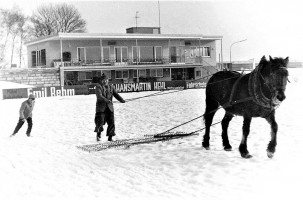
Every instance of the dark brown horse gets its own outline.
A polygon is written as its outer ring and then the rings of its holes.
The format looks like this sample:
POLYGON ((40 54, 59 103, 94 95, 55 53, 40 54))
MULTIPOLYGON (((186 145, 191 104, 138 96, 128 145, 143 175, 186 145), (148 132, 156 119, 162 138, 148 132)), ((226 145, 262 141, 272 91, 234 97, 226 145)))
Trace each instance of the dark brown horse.
POLYGON ((284 92, 286 88, 288 73, 287 69, 288 61, 288 56, 286 59, 278 58, 273 59, 269 56, 269 62, 264 55, 261 59, 259 64, 251 73, 243 75, 237 72, 231 71, 221 71, 216 73, 212 76, 207 84, 206 91, 206 108, 204 116, 205 128, 205 134, 203 138, 202 146, 206 149, 209 149, 210 129, 214 115, 220 105, 225 109, 226 113, 221 123, 222 125, 222 137, 224 149, 229 152, 232 148, 229 142, 227 130, 228 130, 229 123, 235 115, 243 116, 244 120, 243 125, 243 134, 239 149, 240 153, 243 158, 248 158, 252 157, 247 148, 247 138, 249 134, 252 117, 260 117, 265 118, 271 127, 271 139, 268 145, 267 152, 268 157, 272 158, 275 152, 277 141, 276 136, 278 128, 275 118, 275 109, 286 97, 284 92))

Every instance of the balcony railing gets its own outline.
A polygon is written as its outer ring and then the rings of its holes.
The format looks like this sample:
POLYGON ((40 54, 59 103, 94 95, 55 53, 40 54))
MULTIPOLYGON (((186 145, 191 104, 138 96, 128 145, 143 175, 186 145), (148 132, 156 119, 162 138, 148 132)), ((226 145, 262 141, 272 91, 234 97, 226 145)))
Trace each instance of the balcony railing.
MULTIPOLYGON (((60 67, 63 63, 63 67, 86 66, 120 66, 141 65, 152 65, 179 64, 177 63, 183 64, 185 63, 184 58, 178 57, 174 57, 168 58, 169 57, 161 58, 162 59, 158 58, 156 60, 152 59, 142 59, 142 58, 138 60, 136 59, 124 59, 120 62, 115 60, 116 59, 107 59, 102 61, 100 60, 96 60, 76 61, 65 61, 61 63, 61 61, 57 59, 53 61, 55 69, 56 67, 60 67)), ((196 60, 193 62, 188 62, 191 64, 198 64, 200 60, 196 60)))

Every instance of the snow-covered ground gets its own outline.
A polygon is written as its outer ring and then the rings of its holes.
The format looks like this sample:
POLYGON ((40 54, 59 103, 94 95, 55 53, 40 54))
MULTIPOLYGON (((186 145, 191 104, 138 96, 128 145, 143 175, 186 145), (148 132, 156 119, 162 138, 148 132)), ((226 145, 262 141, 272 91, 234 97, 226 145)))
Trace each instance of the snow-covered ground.
MULTIPOLYGON (((90 153, 80 150, 75 146, 95 143, 94 122, 95 103, 96 99, 94 95, 67 97, 53 97, 36 99, 36 105, 33 116, 33 124, 32 137, 28 138, 25 134, 27 123, 14 138, 9 137, 17 122, 19 108, 24 99, 0 100, 0 191, 0 199, 150 199, 202 199, 209 200, 244 199, 248 200, 265 199, 302 199, 303 169, 303 139, 302 106, 303 70, 292 69, 289 84, 286 92, 287 98, 278 109, 276 118, 279 125, 277 150, 273 159, 269 159, 266 154, 266 150, 270 137, 270 127, 264 119, 259 118, 253 119, 248 143, 249 151, 254 157, 250 159, 242 159, 237 149, 241 139, 242 117, 235 117, 230 124, 229 135, 233 151, 229 152, 224 151, 221 144, 221 124, 211 128, 211 150, 207 151, 201 148, 202 132, 198 135, 178 140, 134 146, 128 149, 112 149, 104 151, 90 153)), ((141 137, 146 134, 153 134, 160 133, 203 114, 205 105, 205 89, 191 89, 165 95, 144 98, 122 104, 115 102, 116 131, 117 135, 114 139, 120 139, 141 137)), ((175 130, 190 132, 204 127, 202 118, 175 130)), ((143 96, 156 92, 142 92, 140 93, 120 93, 126 99, 143 96)), ((221 121, 224 111, 220 109, 215 116, 214 122, 221 121)), ((101 142, 106 142, 105 134, 103 133, 101 142)))

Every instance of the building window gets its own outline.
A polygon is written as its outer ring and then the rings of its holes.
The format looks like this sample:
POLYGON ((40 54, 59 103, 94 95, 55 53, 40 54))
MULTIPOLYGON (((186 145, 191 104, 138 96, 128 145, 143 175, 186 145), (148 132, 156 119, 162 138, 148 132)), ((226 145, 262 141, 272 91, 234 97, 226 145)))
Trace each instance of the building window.
POLYGON ((129 71, 127 70, 117 70, 115 71, 116 73, 115 72, 116 76, 115 78, 118 79, 124 79, 129 78, 129 71))
POLYGON ((102 62, 106 63, 110 63, 110 48, 108 47, 103 47, 102 50, 103 54, 103 58, 102 62))
POLYGON ((184 46, 171 46, 170 49, 170 62, 173 63, 185 63, 185 53, 184 46))
POLYGON ((155 46, 154 49, 154 53, 155 61, 162 61, 162 47, 160 46, 155 46))
POLYGON ((127 51, 128 53, 127 47, 115 47, 115 58, 116 62, 127 62, 128 60, 127 51))
POLYGON ((154 62, 154 50, 152 46, 141 46, 140 49, 140 62, 154 62))
POLYGON ((133 46, 132 49, 132 55, 133 61, 134 63, 139 62, 139 47, 137 46, 133 46))
POLYGON ((139 69, 139 77, 146 77, 146 69, 139 69))
POLYGON ((31 56, 32 54, 32 66, 34 67, 41 66, 45 66, 46 64, 46 50, 44 49, 36 51, 32 51, 31 56))
POLYGON ((163 77, 163 69, 151 69, 150 71, 151 75, 149 76, 154 77, 163 77))
POLYGON ((159 29, 158 28, 154 28, 153 30, 153 34, 160 34, 159 31, 159 29))
POLYGON ((162 47, 160 46, 134 46, 132 49, 133 62, 149 62, 162 61, 162 47))
POLYGON ((196 77, 201 77, 201 71, 196 71, 196 77))
POLYGON ((92 47, 87 47, 85 48, 86 52, 85 54, 86 56, 85 58, 86 62, 95 63, 100 63, 101 61, 101 48, 98 46, 90 46, 92 47))
POLYGON ((37 66, 37 60, 36 55, 37 57, 37 52, 36 51, 32 51, 31 55, 32 59, 32 65, 33 67, 37 66))
POLYGON ((205 57, 210 57, 210 47, 203 47, 202 50, 202 56, 205 57))
POLYGON ((103 47, 102 50, 102 60, 101 57, 101 48, 98 46, 93 46, 89 47, 77 47, 77 54, 78 58, 76 59, 80 62, 83 62, 100 63, 101 61, 105 63, 109 63, 110 61, 110 48, 108 47, 103 47))
POLYGON ((79 74, 79 80, 91 80, 92 78, 92 72, 79 72, 78 76, 79 74))
POLYGON ((171 77, 170 70, 171 72, 170 68, 164 68, 163 71, 163 77, 171 77))
POLYGON ((210 57, 210 47, 191 47, 190 52, 190 57, 193 58, 201 56, 204 57, 210 57))
POLYGON ((86 60, 86 49, 83 47, 78 47, 77 50, 77 56, 79 57, 76 59, 80 62, 85 62, 86 60))

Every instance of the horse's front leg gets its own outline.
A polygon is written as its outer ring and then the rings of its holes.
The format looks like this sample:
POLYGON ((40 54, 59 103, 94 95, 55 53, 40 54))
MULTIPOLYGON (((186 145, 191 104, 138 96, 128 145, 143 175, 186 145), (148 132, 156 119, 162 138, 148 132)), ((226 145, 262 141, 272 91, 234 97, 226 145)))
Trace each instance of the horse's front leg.
POLYGON ((275 151, 277 143, 277 136, 278 126, 275 119, 275 113, 274 111, 271 115, 266 118, 267 122, 271 125, 271 139, 268 145, 267 152, 268 157, 271 158, 274 156, 275 151))
POLYGON ((250 155, 248 150, 247 149, 247 138, 249 134, 250 130, 250 126, 252 118, 250 117, 244 117, 244 120, 242 129, 243 133, 241 142, 239 148, 240 153, 243 158, 251 158, 252 156, 250 155))
POLYGON ((233 117, 233 115, 227 112, 226 113, 221 123, 222 127, 222 138, 223 146, 225 151, 231 151, 232 149, 232 147, 229 142, 228 133, 228 128, 229 124, 233 117))

